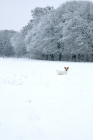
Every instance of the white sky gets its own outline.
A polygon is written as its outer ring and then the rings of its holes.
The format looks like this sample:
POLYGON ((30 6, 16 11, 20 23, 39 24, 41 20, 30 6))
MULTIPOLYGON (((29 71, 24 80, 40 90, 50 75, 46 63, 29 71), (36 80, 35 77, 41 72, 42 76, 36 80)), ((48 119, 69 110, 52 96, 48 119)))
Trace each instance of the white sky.
POLYGON ((12 29, 18 31, 28 23, 31 18, 31 10, 35 8, 35 7, 39 7, 54 6, 52 7, 56 8, 61 4, 67 1, 68 0, 0 0, 0 30, 5 30, 5 29, 9 30, 12 29))

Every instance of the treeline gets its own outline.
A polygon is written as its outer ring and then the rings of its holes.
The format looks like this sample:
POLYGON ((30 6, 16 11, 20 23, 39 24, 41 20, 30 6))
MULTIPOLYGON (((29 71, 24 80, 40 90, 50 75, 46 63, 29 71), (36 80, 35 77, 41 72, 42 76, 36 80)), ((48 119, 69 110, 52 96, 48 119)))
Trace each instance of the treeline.
POLYGON ((31 12, 32 19, 29 21, 28 25, 27 25, 20 30, 20 32, 10 31, 4 30, 6 31, 0 31, 0 55, 8 56, 25 57, 32 56, 30 57, 34 58, 38 56, 48 54, 48 55, 55 54, 81 54, 79 53, 88 54, 92 54, 93 52, 93 3, 88 1, 70 1, 72 2, 67 2, 63 4, 56 9, 50 6, 48 6, 44 8, 37 7, 33 10, 31 12))

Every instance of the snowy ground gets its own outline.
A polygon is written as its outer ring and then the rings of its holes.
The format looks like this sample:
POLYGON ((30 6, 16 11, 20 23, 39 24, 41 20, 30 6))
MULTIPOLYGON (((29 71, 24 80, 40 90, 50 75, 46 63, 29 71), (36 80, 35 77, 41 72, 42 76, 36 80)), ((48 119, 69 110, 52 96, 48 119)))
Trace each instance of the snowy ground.
POLYGON ((4 59, 0 58, 0 140, 93 140, 93 63, 72 63, 62 62, 40 61, 24 59, 4 59), (67 75, 57 75, 56 70, 62 70, 64 66, 69 66, 69 70, 67 75))

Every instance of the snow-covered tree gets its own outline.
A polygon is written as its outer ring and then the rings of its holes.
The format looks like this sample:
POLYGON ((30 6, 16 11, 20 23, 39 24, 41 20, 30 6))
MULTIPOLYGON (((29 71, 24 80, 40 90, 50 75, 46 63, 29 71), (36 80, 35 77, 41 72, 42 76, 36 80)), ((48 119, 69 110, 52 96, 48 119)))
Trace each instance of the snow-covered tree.
POLYGON ((92 20, 93 16, 93 4, 90 2, 88 2, 84 1, 84 2, 79 1, 77 2, 73 2, 67 3, 67 8, 68 8, 66 13, 64 13, 65 20, 63 28, 63 41, 65 45, 65 49, 71 52, 71 53, 75 52, 73 53, 80 53, 80 52, 84 53, 88 53, 92 51, 92 47, 93 41, 92 42, 93 34, 93 18, 92 20))
POLYGON ((51 54, 62 53, 60 54, 68 53, 66 54, 73 53, 92 53, 93 47, 93 3, 88 1, 73 1, 69 2, 66 2, 56 9, 53 9, 51 10, 46 14, 45 15, 43 11, 42 13, 42 9, 36 8, 33 13, 33 16, 32 27, 28 32, 26 36, 25 40, 27 47, 28 51, 33 54, 51 54))
POLYGON ((43 16, 47 14, 54 9, 52 6, 48 6, 44 8, 38 7, 37 7, 33 10, 31 10, 31 15, 33 19, 37 19, 42 17, 43 16))
POLYGON ((0 32, 0 55, 3 56, 13 56, 14 54, 14 50, 11 44, 11 40, 10 42, 12 36, 17 32, 10 30, 3 30, 1 31, 0 32))
POLYGON ((31 11, 33 19, 31 22, 30 26, 31 25, 30 31, 29 29, 27 36, 26 34, 25 43, 26 43, 28 52, 32 53, 32 54, 36 52, 36 53, 40 53, 41 52, 37 49, 36 50, 35 52, 35 48, 37 48, 36 46, 37 46, 40 41, 41 36, 39 33, 41 29, 41 25, 40 27, 43 17, 53 11, 53 7, 48 6, 44 8, 40 8, 38 7, 31 11), (38 38, 38 34, 39 36, 40 38, 38 38), (38 39, 39 41, 37 44, 38 39))
POLYGON ((24 36, 21 32, 17 32, 11 39, 11 43, 15 51, 15 55, 18 57, 24 56, 26 53, 26 46, 24 40, 24 36))

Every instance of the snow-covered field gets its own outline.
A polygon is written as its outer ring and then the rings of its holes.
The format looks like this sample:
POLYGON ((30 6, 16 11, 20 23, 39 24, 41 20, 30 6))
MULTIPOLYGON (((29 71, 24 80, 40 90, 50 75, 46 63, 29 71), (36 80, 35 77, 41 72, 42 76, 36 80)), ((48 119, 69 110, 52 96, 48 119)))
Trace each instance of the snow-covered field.
POLYGON ((0 58, 0 140, 93 140, 93 63, 76 63, 60 62, 42 61, 23 59, 4 59, 0 58), (69 67, 68 75, 57 75, 56 70, 62 70, 64 66, 69 67))

